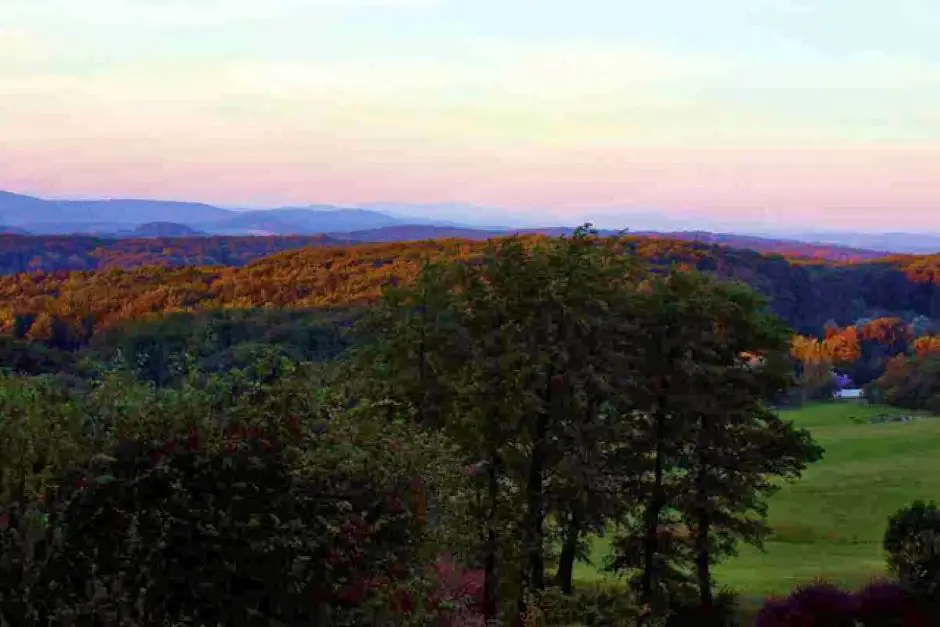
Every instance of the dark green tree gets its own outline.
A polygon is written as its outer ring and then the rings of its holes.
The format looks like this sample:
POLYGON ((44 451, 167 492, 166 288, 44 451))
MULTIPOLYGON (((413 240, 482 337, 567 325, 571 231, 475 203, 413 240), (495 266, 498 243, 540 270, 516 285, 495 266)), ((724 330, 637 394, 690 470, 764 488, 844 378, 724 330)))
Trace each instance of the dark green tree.
POLYGON ((560 578, 569 587, 575 547, 586 531, 601 526, 599 500, 613 498, 617 491, 597 488, 601 465, 607 462, 601 443, 622 440, 614 435, 623 422, 611 418, 610 406, 624 403, 626 386, 617 379, 636 368, 628 364, 637 327, 631 310, 640 268, 624 251, 621 238, 601 239, 587 227, 568 238, 532 240, 513 238, 492 242, 479 260, 448 266, 427 265, 413 287, 392 290, 364 325, 375 341, 359 353, 359 371, 379 376, 382 393, 407 402, 422 425, 443 427, 463 448, 478 480, 481 528, 481 551, 486 578, 488 615, 496 616, 499 588, 511 590, 521 614, 527 597, 546 586, 547 519, 555 514, 567 527, 560 578))
POLYGON ((659 612, 679 573, 674 571, 667 557, 683 545, 677 541, 676 527, 678 519, 672 509, 681 487, 673 471, 689 432, 687 417, 675 410, 674 399, 686 387, 691 359, 691 348, 697 330, 689 323, 700 315, 696 295, 699 283, 686 272, 672 271, 667 274, 651 277, 641 288, 644 299, 639 312, 639 322, 645 332, 636 346, 638 368, 624 379, 630 382, 636 410, 631 417, 636 427, 636 437, 627 450, 627 458, 638 458, 646 462, 641 469, 640 479, 626 496, 640 507, 628 521, 625 535, 618 541, 612 567, 616 570, 639 570, 639 578, 635 583, 644 602, 655 612, 659 612))
POLYGON ((935 604, 940 600, 940 508, 935 503, 918 500, 896 512, 889 518, 883 541, 883 547, 888 557, 888 565, 892 573, 903 583, 909 586, 924 598, 935 604))
POLYGON ((714 606, 711 565, 733 552, 739 540, 759 545, 766 532, 766 499, 777 487, 780 479, 797 478, 806 465, 819 459, 822 452, 806 432, 780 420, 767 406, 784 394, 792 382, 791 365, 787 357, 790 333, 784 324, 764 310, 765 301, 744 285, 722 284, 700 277, 687 277, 700 282, 700 292, 695 300, 697 315, 688 319, 689 330, 698 330, 697 341, 692 341, 685 388, 671 398, 674 408, 690 424, 685 445, 677 466, 687 485, 676 504, 693 543, 696 579, 703 618, 711 616, 714 606))
POLYGON ((644 356, 640 372, 632 380, 647 383, 635 392, 643 432, 632 445, 632 455, 646 450, 647 468, 633 494, 640 507, 628 520, 611 564, 617 570, 639 570, 636 586, 653 613, 660 613, 690 592, 690 583, 697 580, 699 601, 707 613, 713 606, 711 563, 731 552, 738 540, 759 541, 763 534, 764 498, 772 491, 775 478, 797 476, 802 467, 820 454, 807 435, 782 422, 766 407, 785 392, 793 376, 788 354, 788 330, 766 310, 764 301, 748 288, 735 284, 721 283, 694 272, 674 271, 651 280, 647 288, 647 340, 639 347, 644 356))

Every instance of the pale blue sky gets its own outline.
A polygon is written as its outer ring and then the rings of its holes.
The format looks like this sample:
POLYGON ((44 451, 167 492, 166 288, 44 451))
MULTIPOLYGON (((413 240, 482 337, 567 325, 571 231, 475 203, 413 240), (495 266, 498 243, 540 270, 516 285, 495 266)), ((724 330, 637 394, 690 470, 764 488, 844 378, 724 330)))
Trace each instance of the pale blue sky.
MULTIPOLYGON (((769 61, 790 61, 818 56, 829 59, 873 52, 940 61, 940 3, 930 0, 899 0, 893 3, 873 0, 660 0, 656 2, 627 0, 403 0, 399 1, 317 0, 6 0, 0 6, 0 17, 5 31, 23 31, 43 37, 72 37, 95 50, 116 53, 119 46, 131 54, 216 56, 233 54, 273 60, 313 60, 351 54, 459 54, 461 38, 492 38, 523 42, 556 44, 562 41, 622 44, 674 51, 681 54, 749 57, 769 61)), ((76 60, 90 62, 98 61, 76 50, 76 60)))
POLYGON ((42 195, 147 195, 231 203, 362 202, 460 202, 575 212, 588 207, 637 207, 814 221, 824 211, 836 223, 847 211, 876 225, 887 204, 940 228, 940 3, 936 0, 663 0, 639 2, 628 0, 0 0, 0 186, 42 195))

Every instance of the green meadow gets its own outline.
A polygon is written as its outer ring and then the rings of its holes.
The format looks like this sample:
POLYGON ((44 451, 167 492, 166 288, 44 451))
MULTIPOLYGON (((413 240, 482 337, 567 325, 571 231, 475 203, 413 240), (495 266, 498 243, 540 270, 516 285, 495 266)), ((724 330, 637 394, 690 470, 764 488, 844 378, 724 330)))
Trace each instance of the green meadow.
MULTIPOLYGON (((769 517, 775 533, 766 543, 764 552, 744 547, 739 556, 715 569, 717 583, 739 591, 747 602, 756 603, 765 596, 786 593, 799 585, 821 579, 855 588, 886 574, 881 542, 888 516, 914 499, 940 500, 940 419, 908 411, 844 401, 785 411, 782 416, 809 430, 825 450, 824 460, 811 466, 800 480, 787 484, 770 500, 769 517), (879 415, 914 415, 912 421, 874 424, 869 419, 879 415)), ((605 575, 589 565, 581 565, 577 578, 584 582, 605 579, 605 575)), ((609 539, 597 538, 593 548, 594 563, 601 563, 609 550, 609 539)))

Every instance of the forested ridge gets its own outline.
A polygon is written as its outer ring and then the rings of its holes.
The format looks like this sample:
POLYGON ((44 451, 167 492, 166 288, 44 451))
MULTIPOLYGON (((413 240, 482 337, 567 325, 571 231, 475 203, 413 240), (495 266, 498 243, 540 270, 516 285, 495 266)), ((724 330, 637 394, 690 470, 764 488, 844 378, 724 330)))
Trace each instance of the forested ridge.
MULTIPOLYGON (((164 232, 175 227, 186 229, 182 224, 151 223, 140 226, 152 236, 123 237, 99 235, 36 235, 17 233, 8 229, 0 233, 0 275, 29 271, 85 270, 140 267, 146 265, 173 267, 183 265, 209 265, 240 266, 275 252, 325 245, 354 245, 360 243, 401 242, 451 238, 479 241, 500 236, 499 232, 470 229, 416 225, 391 226, 368 230, 309 235, 232 236, 228 235, 175 236, 164 232)), ((859 262, 880 257, 885 253, 834 245, 705 232, 677 232, 669 233, 639 232, 640 237, 705 243, 781 255, 793 260, 841 262, 859 262)), ((571 229, 559 228, 523 230, 520 234, 551 236, 570 234, 571 229)))
MULTIPOLYGON (((343 246, 325 238, 212 238, 187 240, 186 247, 170 247, 160 240, 122 240, 102 249, 95 238, 49 238, 62 244, 57 259, 67 265, 78 253, 69 250, 76 240, 84 241, 97 269, 73 270, 51 269, 0 277, 0 331, 29 339, 61 338, 64 343, 84 343, 96 332, 151 315, 168 312, 267 307, 302 309, 345 308, 374 303, 385 285, 413 280, 425 259, 469 259, 480 254, 486 242, 453 240, 343 246)), ((897 256, 864 263, 823 263, 693 242, 634 237, 626 239, 631 254, 661 267, 677 264, 749 284, 769 299, 772 310, 803 334, 820 334, 824 323, 850 324, 860 318, 893 314, 908 318, 919 315, 940 319, 940 256, 897 256)))
POLYGON ((339 241, 326 236, 274 236, 260 237, 242 236, 162 237, 127 239, 106 238, 87 235, 62 235, 28 236, 13 234, 0 234, 0 274, 12 274, 23 272, 77 270, 81 271, 117 268, 131 269, 146 266, 175 267, 189 265, 240 266, 275 252, 327 245, 339 245, 339 241))

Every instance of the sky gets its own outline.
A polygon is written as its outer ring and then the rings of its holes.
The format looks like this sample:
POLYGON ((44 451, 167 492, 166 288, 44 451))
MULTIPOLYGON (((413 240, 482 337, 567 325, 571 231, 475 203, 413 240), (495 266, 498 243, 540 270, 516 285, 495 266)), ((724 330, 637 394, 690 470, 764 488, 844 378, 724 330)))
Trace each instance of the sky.
POLYGON ((482 206, 545 223, 594 221, 601 226, 630 227, 631 216, 663 215, 678 223, 876 231, 940 231, 940 1, 927 0, 442 0, 1 0, 0 5, 0 189, 54 198, 138 197, 200 201, 239 207, 326 203, 363 206, 378 203, 436 204, 439 216, 457 221, 469 216, 454 204, 482 206))

